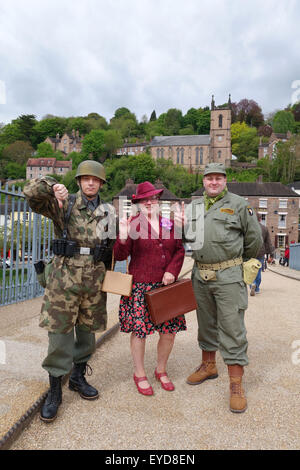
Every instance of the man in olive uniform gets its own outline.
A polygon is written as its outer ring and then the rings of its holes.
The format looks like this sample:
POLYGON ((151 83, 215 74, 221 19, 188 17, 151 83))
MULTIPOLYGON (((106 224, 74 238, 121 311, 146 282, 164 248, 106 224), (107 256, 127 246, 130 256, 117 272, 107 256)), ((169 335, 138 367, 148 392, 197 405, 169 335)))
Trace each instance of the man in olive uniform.
MULTIPOLYGON (((95 331, 106 329, 107 320, 106 303, 106 295, 101 289, 105 273, 105 261, 111 252, 113 241, 108 239, 107 225, 109 208, 100 202, 99 191, 106 181, 104 167, 98 161, 84 161, 78 166, 76 177, 80 190, 72 197, 64 186, 51 177, 43 177, 32 180, 24 186, 24 193, 32 210, 53 220, 55 236, 53 243, 53 251, 55 255, 47 269, 46 285, 40 319, 40 326, 48 330, 49 342, 48 354, 41 366, 49 373, 50 391, 40 413, 41 420, 49 422, 56 418, 58 408, 62 400, 61 378, 69 373, 74 362, 73 368, 69 381, 69 389, 79 392, 82 398, 92 400, 98 398, 98 391, 86 382, 87 362, 95 350, 95 331)), ((115 217, 110 213, 111 219, 115 217)))
POLYGON ((203 181, 204 189, 204 241, 201 249, 197 249, 192 253, 195 261, 192 274, 192 281, 197 301, 198 341, 202 354, 202 363, 187 379, 187 384, 196 385, 218 376, 216 365, 216 351, 219 350, 224 361, 227 365, 230 379, 230 409, 233 413, 246 411, 247 403, 242 384, 243 368, 248 364, 246 331, 244 321, 244 315, 248 302, 247 287, 243 280, 243 271, 242 262, 255 257, 262 244, 261 230, 255 214, 253 210, 242 197, 228 192, 225 167, 219 163, 210 163, 205 167, 203 181))

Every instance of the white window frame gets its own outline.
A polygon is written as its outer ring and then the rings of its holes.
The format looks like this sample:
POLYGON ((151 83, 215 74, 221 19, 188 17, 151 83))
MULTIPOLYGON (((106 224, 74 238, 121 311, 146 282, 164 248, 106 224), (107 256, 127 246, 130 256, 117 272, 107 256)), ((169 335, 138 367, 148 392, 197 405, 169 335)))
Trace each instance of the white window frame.
POLYGON ((288 205, 288 199, 279 198, 279 209, 286 209, 288 205))
POLYGON ((268 206, 268 199, 263 198, 265 199, 260 198, 259 201, 259 208, 267 208, 268 206), (264 203, 265 201, 265 205, 264 203))

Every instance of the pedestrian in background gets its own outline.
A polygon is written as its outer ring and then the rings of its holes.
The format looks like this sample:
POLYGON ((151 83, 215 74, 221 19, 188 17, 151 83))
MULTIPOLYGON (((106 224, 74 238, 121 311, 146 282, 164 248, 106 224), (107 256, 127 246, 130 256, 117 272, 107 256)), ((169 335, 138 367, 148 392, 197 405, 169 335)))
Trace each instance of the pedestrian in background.
POLYGON ((289 246, 287 243, 286 246, 284 256, 283 264, 282 264, 283 266, 287 265, 287 267, 289 266, 289 262, 290 252, 289 246))
POLYGON ((257 274, 256 278, 253 283, 250 287, 250 295, 253 296, 260 293, 261 278, 261 274, 265 269, 265 256, 269 254, 272 260, 274 257, 274 248, 272 245, 269 231, 267 227, 261 223, 262 218, 260 214, 257 214, 257 218, 262 232, 263 245, 258 253, 256 258, 260 261, 261 265, 262 265, 257 274))

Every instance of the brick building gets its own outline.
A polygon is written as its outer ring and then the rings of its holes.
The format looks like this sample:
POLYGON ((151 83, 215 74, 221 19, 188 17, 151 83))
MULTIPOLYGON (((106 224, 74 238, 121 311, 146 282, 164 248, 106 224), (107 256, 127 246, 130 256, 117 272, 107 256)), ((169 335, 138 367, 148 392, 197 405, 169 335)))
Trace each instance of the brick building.
POLYGON ((132 143, 125 142, 123 146, 122 147, 117 149, 116 154, 117 155, 140 155, 140 154, 145 152, 149 143, 150 142, 132 143))
POLYGON ((72 170, 72 161, 60 161, 53 158, 32 158, 28 159, 26 167, 26 179, 28 180, 36 178, 50 174, 65 175, 67 172, 72 170))
POLYGON ((269 159, 272 160, 276 150, 276 144, 279 142, 285 142, 290 139, 292 135, 290 131, 289 130, 286 134, 282 133, 272 133, 269 139, 269 142, 265 143, 262 143, 262 138, 260 138, 260 143, 258 149, 258 159, 265 158, 263 157, 269 156, 269 159))
MULTIPOLYGON (((248 201, 249 205, 255 209, 262 217, 262 223, 268 227, 270 234, 272 243, 275 248, 283 249, 287 243, 298 242, 299 195, 288 187, 280 183, 274 182, 267 183, 257 182, 253 183, 245 182, 240 183, 236 182, 229 182, 227 185, 229 191, 243 197, 248 201)), ((192 194, 192 198, 201 197, 205 188, 201 188, 192 194)))
POLYGON ((171 159, 173 163, 182 165, 191 172, 203 172, 205 165, 210 162, 217 162, 224 163, 226 167, 230 166, 232 157, 231 146, 231 99, 229 94, 229 100, 226 107, 217 107, 212 96, 211 108, 210 135, 190 135, 168 136, 157 136, 153 138, 149 145, 150 152, 154 159, 160 158, 171 159))
MULTIPOLYGON (((113 201, 113 205, 116 211, 118 216, 120 215, 120 210, 123 211, 123 214, 130 214, 132 202, 132 195, 136 193, 136 188, 137 186, 132 179, 127 179, 124 188, 120 192, 114 196, 113 201)), ((178 198, 170 191, 164 186, 162 182, 158 179, 154 184, 156 189, 164 189, 160 197, 161 211, 162 215, 167 217, 170 215, 171 205, 174 203, 179 202, 180 199, 178 198)))
POLYGON ((55 138, 47 137, 44 142, 49 143, 54 151, 60 150, 66 156, 73 151, 77 152, 81 152, 82 146, 83 136, 80 136, 78 130, 76 131, 73 129, 71 134, 64 133, 61 138, 58 132, 55 138))

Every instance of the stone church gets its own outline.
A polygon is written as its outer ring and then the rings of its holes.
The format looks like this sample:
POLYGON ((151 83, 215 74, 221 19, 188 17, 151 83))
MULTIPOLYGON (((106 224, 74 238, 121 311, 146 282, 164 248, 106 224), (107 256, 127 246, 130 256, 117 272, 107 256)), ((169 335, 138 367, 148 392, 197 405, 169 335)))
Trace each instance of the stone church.
POLYGON ((230 96, 226 107, 215 106, 214 96, 212 96, 211 108, 210 135, 189 135, 167 136, 155 136, 149 144, 149 148, 153 159, 161 158, 170 159, 176 164, 180 164, 193 173, 202 173, 206 164, 212 162, 217 162, 224 163, 226 167, 230 167, 232 155, 231 148, 231 97, 230 96))

